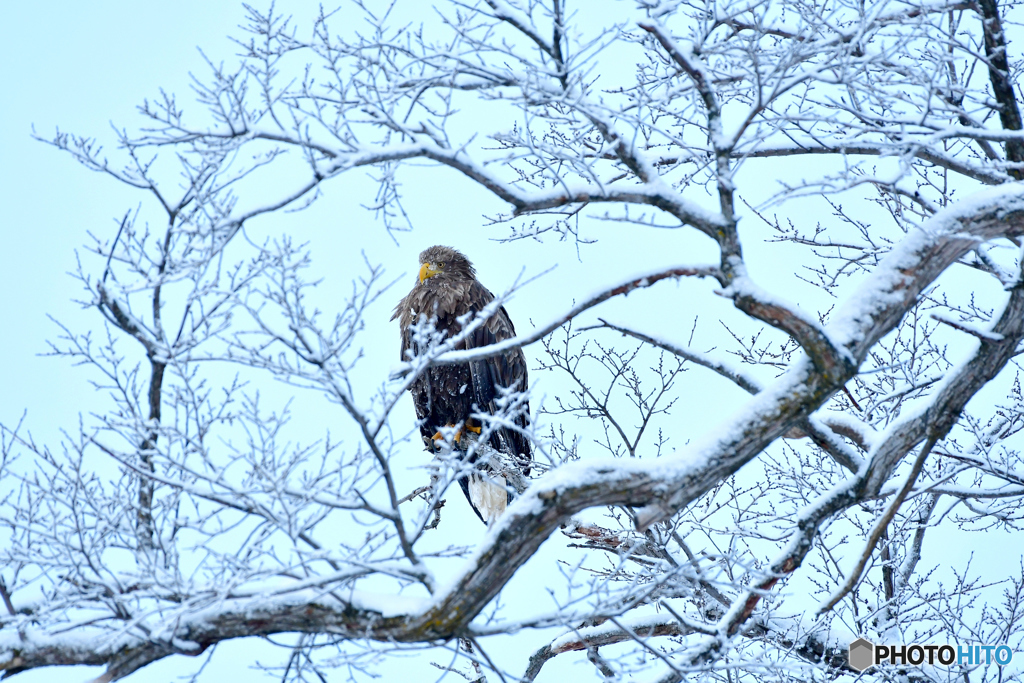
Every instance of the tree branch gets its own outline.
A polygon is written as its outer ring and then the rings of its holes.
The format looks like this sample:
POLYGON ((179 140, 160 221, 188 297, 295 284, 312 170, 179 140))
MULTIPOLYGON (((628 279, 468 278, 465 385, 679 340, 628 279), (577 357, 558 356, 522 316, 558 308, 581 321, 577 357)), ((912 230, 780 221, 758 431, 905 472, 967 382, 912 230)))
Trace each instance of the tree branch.
MULTIPOLYGON (((988 71, 994 97, 999 104, 999 115, 1004 131, 1021 131, 1023 126, 1021 115, 1015 95, 1014 85, 1010 78, 1010 72, 1007 56, 1006 38, 999 13, 997 0, 976 0, 981 13, 986 55, 988 59, 988 71)), ((1024 138, 1014 138, 1004 141, 1007 160, 1019 164, 1024 163, 1024 138)), ((1024 179, 1024 166, 1007 170, 1016 180, 1024 179)))
MULTIPOLYGON (((655 272, 645 276, 632 278, 590 297, 529 334, 517 336, 498 343, 470 350, 447 350, 454 347, 461 341, 461 337, 456 337, 436 349, 438 355, 426 361, 423 367, 429 367, 468 362, 493 357, 535 343, 580 314, 616 296, 624 296, 636 290, 648 287, 662 280, 686 277, 707 277, 720 278, 720 271, 715 266, 683 266, 655 272)), ((392 378, 403 377, 414 371, 410 364, 406 364, 391 372, 392 378)))

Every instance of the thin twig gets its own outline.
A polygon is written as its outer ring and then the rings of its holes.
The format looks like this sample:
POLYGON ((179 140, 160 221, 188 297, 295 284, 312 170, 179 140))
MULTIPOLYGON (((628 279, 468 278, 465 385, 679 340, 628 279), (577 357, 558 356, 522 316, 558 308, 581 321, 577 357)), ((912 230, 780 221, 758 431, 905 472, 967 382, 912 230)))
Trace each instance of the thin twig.
POLYGON ((872 532, 857 565, 853 570, 840 590, 831 598, 829 602, 819 609, 819 614, 828 611, 847 595, 858 582, 868 561, 874 549, 909 492, 913 487, 923 467, 925 460, 939 438, 932 436, 921 450, 906 481, 872 532))

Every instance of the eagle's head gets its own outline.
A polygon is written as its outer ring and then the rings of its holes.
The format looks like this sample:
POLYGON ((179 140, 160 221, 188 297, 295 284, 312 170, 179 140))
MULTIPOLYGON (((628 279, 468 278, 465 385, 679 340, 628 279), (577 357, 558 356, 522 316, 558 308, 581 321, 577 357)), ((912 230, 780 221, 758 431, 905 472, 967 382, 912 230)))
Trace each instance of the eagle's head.
POLYGON ((446 278, 457 279, 475 279, 475 271, 471 263, 463 254, 451 247, 437 245, 424 250, 418 258, 421 265, 419 273, 419 282, 423 283, 433 277, 440 275, 446 278))

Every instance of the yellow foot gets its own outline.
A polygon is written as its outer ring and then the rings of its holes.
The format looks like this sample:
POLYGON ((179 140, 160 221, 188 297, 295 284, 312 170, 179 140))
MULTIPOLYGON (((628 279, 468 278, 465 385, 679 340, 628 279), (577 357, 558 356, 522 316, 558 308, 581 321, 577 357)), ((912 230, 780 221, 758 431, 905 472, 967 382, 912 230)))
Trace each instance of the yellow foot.
MULTIPOLYGON (((482 433, 482 428, 466 425, 458 429, 455 434, 453 440, 457 444, 459 444, 463 433, 463 428, 478 435, 482 433)), ((444 437, 441 431, 437 431, 432 437, 432 441, 442 441, 444 437)), ((450 423, 446 425, 447 429, 455 426, 450 423)))
MULTIPOLYGON (((443 441, 445 437, 443 435, 441 431, 439 430, 432 436, 432 440, 436 442, 439 441, 443 441)), ((458 443, 461 437, 461 428, 456 433, 454 437, 454 442, 458 443)), ((445 428, 451 428, 455 426, 454 424, 448 423, 445 428)))

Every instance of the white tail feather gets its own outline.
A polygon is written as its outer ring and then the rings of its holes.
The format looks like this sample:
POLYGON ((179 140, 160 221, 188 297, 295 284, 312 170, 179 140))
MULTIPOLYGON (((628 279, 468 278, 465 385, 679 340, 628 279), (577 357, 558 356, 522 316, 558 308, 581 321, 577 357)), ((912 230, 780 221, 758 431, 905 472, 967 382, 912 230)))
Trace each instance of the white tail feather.
POLYGON ((485 477, 479 474, 474 473, 469 475, 468 487, 472 504, 477 509, 484 520, 489 525, 503 513, 507 506, 507 491, 505 478, 501 476, 490 478, 485 477))

